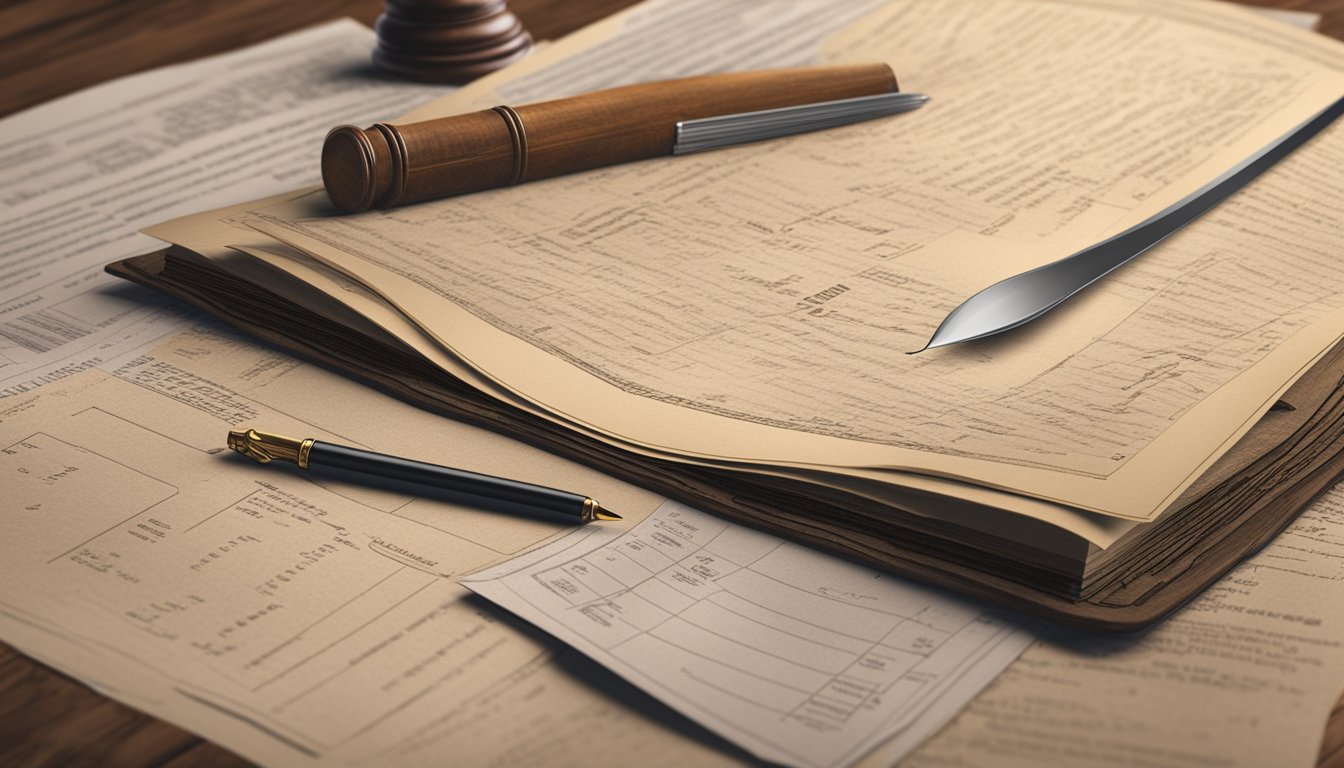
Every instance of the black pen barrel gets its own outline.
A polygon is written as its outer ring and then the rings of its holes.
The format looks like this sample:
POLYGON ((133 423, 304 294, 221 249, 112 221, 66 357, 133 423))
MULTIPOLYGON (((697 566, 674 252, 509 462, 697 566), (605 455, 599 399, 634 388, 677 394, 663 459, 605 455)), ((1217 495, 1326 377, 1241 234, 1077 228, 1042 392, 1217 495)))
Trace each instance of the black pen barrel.
POLYGON ((476 503, 480 498, 573 518, 582 518, 586 496, 507 479, 317 441, 313 443, 308 455, 308 468, 328 473, 360 475, 380 479, 379 488, 420 496, 424 488, 438 489, 447 500, 460 494, 463 503, 476 503))

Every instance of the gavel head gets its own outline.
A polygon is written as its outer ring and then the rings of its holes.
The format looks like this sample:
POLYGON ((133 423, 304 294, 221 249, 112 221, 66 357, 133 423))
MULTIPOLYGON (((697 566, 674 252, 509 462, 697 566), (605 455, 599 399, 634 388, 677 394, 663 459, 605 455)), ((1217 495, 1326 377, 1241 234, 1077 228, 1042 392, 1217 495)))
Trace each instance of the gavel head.
POLYGON ((385 11, 377 20, 375 26, 378 42, 373 54, 373 63, 388 73, 408 79, 427 82, 463 84, 504 67, 526 56, 532 48, 531 39, 521 23, 507 8, 504 0, 387 0, 385 11))

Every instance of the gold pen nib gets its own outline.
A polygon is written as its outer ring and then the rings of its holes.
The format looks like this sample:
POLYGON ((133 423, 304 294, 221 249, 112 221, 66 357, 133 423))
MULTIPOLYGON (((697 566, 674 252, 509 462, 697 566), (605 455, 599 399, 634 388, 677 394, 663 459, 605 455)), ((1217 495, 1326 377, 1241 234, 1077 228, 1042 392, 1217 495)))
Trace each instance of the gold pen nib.
POLYGON ((582 512, 582 521, 586 523, 594 521, 618 521, 623 519, 620 515, 602 508, 595 500, 587 499, 584 504, 582 512))

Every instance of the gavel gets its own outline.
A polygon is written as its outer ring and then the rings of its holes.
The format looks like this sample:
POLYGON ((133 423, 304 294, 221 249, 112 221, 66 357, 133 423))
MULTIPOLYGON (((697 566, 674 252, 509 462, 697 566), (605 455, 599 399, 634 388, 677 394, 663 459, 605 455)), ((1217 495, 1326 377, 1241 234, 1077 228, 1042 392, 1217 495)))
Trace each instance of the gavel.
POLYGON ((321 159, 323 182, 332 204, 342 212, 351 213, 485 190, 606 166, 672 154, 680 122, 897 92, 895 73, 884 63, 728 73, 633 85, 518 107, 500 106, 476 112, 402 125, 378 123, 366 129, 346 125, 335 128, 326 136, 321 159))

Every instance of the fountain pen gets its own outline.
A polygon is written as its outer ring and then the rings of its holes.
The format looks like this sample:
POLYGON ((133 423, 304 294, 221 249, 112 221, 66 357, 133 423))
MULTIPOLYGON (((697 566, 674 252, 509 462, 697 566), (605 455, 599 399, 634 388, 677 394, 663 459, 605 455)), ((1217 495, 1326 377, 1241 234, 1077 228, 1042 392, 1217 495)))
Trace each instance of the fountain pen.
POLYGON ((541 486, 319 441, 311 438, 301 440, 252 429, 229 431, 228 447, 265 465, 276 459, 291 462, 306 470, 323 470, 339 479, 375 485, 383 489, 415 495, 429 495, 456 503, 515 511, 545 512, 575 523, 622 520, 621 516, 602 508, 593 498, 541 486))

